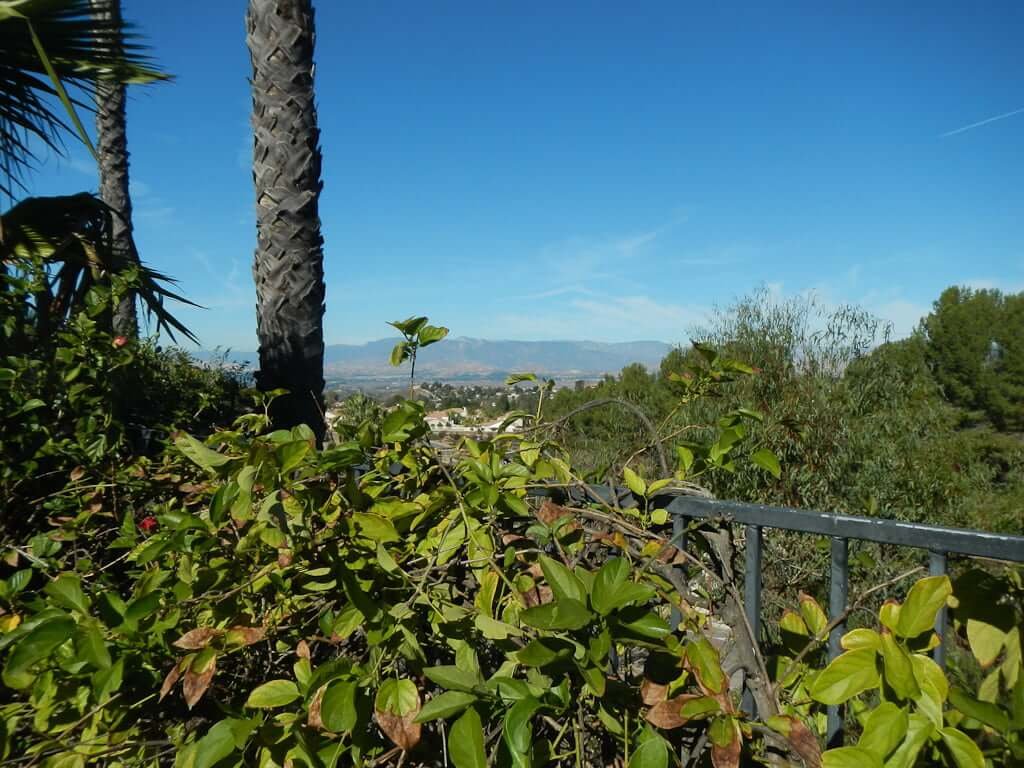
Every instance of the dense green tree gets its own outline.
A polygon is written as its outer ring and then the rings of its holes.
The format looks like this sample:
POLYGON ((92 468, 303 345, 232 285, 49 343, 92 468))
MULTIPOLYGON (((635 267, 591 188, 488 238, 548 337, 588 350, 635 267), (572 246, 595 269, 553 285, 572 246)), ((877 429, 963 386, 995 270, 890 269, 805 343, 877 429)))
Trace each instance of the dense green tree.
POLYGON ((933 311, 922 321, 922 330, 927 340, 927 356, 935 377, 949 400, 959 406, 982 413, 1000 429, 1024 429, 1024 294, 1006 295, 997 290, 977 290, 954 286, 945 290, 933 306, 933 311))
POLYGON ((321 184, 321 157, 314 94, 314 16, 311 0, 250 0, 247 13, 248 44, 252 66, 254 149, 253 175, 256 189, 257 245, 254 262, 260 365, 257 381, 262 390, 288 389, 289 394, 274 401, 271 417, 279 428, 308 424, 321 441, 324 435, 323 402, 323 321, 325 293, 322 244, 318 206, 321 184))

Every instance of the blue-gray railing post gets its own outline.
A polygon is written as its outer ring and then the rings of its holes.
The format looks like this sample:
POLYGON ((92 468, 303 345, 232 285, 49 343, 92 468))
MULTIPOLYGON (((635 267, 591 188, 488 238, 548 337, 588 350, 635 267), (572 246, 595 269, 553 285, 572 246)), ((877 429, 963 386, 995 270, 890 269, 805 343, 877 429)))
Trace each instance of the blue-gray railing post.
MULTIPOLYGON (((746 525, 745 530, 745 559, 744 592, 745 613, 752 633, 756 653, 760 642, 760 630, 762 570, 762 527, 757 525, 746 525)), ((748 685, 743 696, 743 710, 752 715, 756 715, 756 706, 748 685)))
MULTIPOLYGON (((944 667, 945 661, 945 645, 944 647, 947 616, 946 609, 944 605, 939 611, 936 618, 935 630, 941 642, 933 651, 933 658, 940 667, 944 667)), ((947 566, 945 552, 932 550, 929 559, 929 572, 931 576, 938 576, 945 575, 947 566)))
MULTIPOLYGON (((841 537, 832 537, 831 545, 830 594, 829 607, 830 619, 834 620, 846 611, 848 599, 848 539, 841 537)), ((841 707, 837 705, 830 705, 827 711, 827 744, 830 748, 841 746, 843 737, 842 733, 843 715, 841 707)), ((845 621, 833 627, 829 636, 829 659, 835 659, 842 651, 840 641, 845 629, 845 621)))

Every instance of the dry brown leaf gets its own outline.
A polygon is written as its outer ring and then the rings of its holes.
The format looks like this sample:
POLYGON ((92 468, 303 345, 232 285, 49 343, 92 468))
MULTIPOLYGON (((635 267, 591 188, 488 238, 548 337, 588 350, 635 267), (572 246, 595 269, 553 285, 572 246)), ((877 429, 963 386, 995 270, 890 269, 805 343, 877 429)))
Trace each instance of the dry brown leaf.
POLYGON ((211 640, 221 635, 223 630, 211 627, 195 628, 187 632, 171 644, 183 650, 200 650, 208 646, 211 640))
POLYGON ((661 701, 650 707, 645 716, 647 721, 659 728, 669 730, 681 727, 686 724, 687 720, 681 716, 682 697, 676 697, 669 700, 661 701))
POLYGON ((177 661, 168 673, 163 682, 160 691, 159 700, 163 700, 180 678, 182 673, 182 663, 177 661))
POLYGON ((658 539, 657 542, 660 546, 656 558, 659 562, 666 564, 679 564, 685 562, 685 558, 678 548, 672 545, 665 539, 658 539))
MULTIPOLYGON (((569 518, 574 520, 575 516, 572 510, 554 503, 549 499, 545 499, 541 506, 536 512, 536 516, 541 522, 550 527, 554 527, 556 523, 564 518, 569 518)), ((569 529, 578 529, 579 525, 574 521, 569 529)))
POLYGON ((378 724, 381 729, 394 744, 404 751, 408 751, 417 745, 421 737, 422 724, 413 722, 421 709, 418 705, 415 710, 403 716, 396 715, 379 710, 375 712, 378 724))
POLYGON ((652 706, 666 700, 667 696, 668 686, 654 682, 645 677, 641 684, 640 690, 643 703, 648 706, 652 706))
POLYGON ((216 670, 216 655, 211 660, 202 671, 198 672, 193 671, 192 667, 185 673, 183 685, 183 693, 185 701, 190 709, 203 697, 211 682, 216 670))
POLYGON ((791 728, 787 738, 794 751, 801 757, 805 764, 806 768, 821 768, 822 758, 820 747, 817 738, 804 723, 801 719, 790 717, 791 728))
POLYGON ((266 629, 263 627, 255 627, 238 625, 229 628, 227 639, 232 645, 245 647, 261 641, 266 637, 266 629))
POLYGON ((321 715, 322 699, 329 684, 325 684, 316 691, 309 704, 308 710, 307 723, 309 727, 320 729, 324 728, 321 715))
POLYGON ((551 602, 553 598, 552 590, 546 585, 539 585, 525 592, 521 593, 525 604, 527 608, 551 602))
POLYGON ((76 466, 70 473, 70 479, 72 482, 76 482, 80 480, 85 475, 85 471, 84 467, 80 466, 76 466))
POLYGON ((733 738, 730 744, 724 747, 720 747, 712 743, 711 757, 714 768, 739 768, 742 746, 738 729, 734 725, 733 732, 733 738))
POLYGON ((300 640, 296 647, 296 655, 300 658, 310 660, 310 648, 305 640, 300 640))
POLYGON ((286 548, 282 548, 278 550, 277 564, 282 568, 287 567, 292 564, 293 558, 292 551, 286 548))
POLYGON ((201 650, 209 645, 210 641, 221 634, 222 630, 212 627, 201 627, 187 631, 171 644, 183 650, 201 650))

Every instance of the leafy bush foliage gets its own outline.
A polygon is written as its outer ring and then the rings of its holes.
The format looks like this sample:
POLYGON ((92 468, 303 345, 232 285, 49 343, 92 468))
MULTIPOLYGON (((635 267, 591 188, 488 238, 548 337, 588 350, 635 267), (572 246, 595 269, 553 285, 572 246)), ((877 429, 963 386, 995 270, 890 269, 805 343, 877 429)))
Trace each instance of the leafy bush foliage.
POLYGON ((130 482, 124 467, 133 454, 162 450, 160 439, 179 427, 207 434, 217 426, 230 424, 244 402, 250 402, 240 370, 217 366, 198 367, 185 353, 115 335, 110 330, 111 309, 125 292, 138 288, 134 272, 107 274, 91 279, 60 321, 41 324, 39 304, 56 278, 46 261, 26 256, 9 258, 0 274, 0 450, 5 458, 0 468, 0 506, 4 526, 18 526, 22 531, 42 523, 44 516, 78 510, 79 495, 92 485, 96 491, 130 482))
MULTIPOLYGON (((983 765, 982 759, 1017 759, 1021 693, 1019 615, 964 613, 960 626, 987 672, 978 706, 954 691, 927 655, 937 610, 952 599, 948 579, 926 579, 911 588, 903 605, 886 604, 875 634, 849 633, 846 653, 826 667, 819 650, 830 623, 811 597, 781 620, 782 629, 805 645, 762 658, 745 627, 729 527, 711 523, 692 529, 687 553, 667 539, 663 500, 695 489, 687 481, 751 461, 773 475, 779 468, 745 438, 758 414, 737 412, 716 424, 709 442, 677 453, 667 477, 631 469, 622 477, 630 493, 612 503, 589 494, 558 444, 542 436, 540 406, 525 435, 499 434, 487 442, 468 441, 455 464, 439 463, 418 403, 375 412, 320 451, 309 428, 270 431, 266 406, 201 439, 181 431, 163 453, 134 457, 123 448, 123 427, 114 415, 96 420, 99 403, 136 359, 132 350, 90 324, 88 308, 62 330, 53 357, 40 356, 35 382, 82 364, 82 404, 30 406, 38 432, 64 440, 44 451, 21 446, 23 481, 51 453, 61 487, 48 499, 21 500, 27 517, 5 520, 5 572, 0 584, 0 653, 4 701, 0 709, 0 757, 44 765, 311 766, 356 765, 613 765, 647 768, 711 761, 719 768, 751 761, 813 765, 983 765), (863 727, 855 746, 820 752, 822 707, 839 700, 851 703, 863 727), (758 706, 758 718, 742 711, 738 700, 744 680, 758 706)), ((705 349, 689 377, 678 377, 687 398, 709 397, 725 382, 748 375, 746 367, 705 349)), ((23 378, 8 377, 4 398, 26 404, 23 378)), ((4 423, 5 442, 25 428, 24 419, 4 423)), ((4 365, 31 366, 10 355, 4 365)))

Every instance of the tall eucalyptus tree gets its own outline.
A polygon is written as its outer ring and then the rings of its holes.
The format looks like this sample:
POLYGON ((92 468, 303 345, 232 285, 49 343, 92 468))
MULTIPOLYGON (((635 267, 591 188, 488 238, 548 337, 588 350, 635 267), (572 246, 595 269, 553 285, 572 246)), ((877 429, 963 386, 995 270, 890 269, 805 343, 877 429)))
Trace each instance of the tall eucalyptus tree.
POLYGON ((322 243, 318 205, 321 186, 321 157, 314 94, 314 17, 311 0, 249 0, 247 19, 247 40, 252 66, 254 149, 253 173, 256 192, 257 240, 253 270, 257 293, 257 324, 260 364, 257 380, 261 390, 287 389, 289 394, 275 401, 271 414, 277 428, 306 423, 322 441, 324 433, 323 404, 323 319, 325 294, 322 243))

